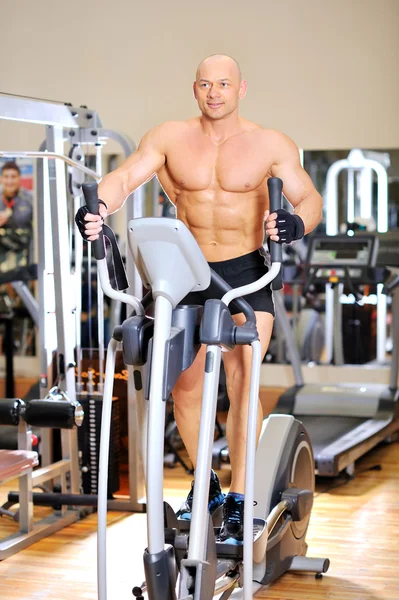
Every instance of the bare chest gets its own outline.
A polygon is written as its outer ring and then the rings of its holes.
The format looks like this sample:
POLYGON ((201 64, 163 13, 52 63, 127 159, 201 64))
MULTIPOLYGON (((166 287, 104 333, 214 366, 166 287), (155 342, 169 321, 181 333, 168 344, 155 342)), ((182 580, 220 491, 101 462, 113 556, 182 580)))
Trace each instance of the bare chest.
POLYGON ((227 192, 239 193, 248 192, 257 188, 263 183, 270 169, 271 160, 258 150, 256 143, 238 138, 231 139, 219 146, 215 146, 208 140, 188 139, 181 143, 172 146, 167 155, 166 169, 168 177, 172 179, 175 187, 181 190, 193 191, 210 190, 223 190, 227 192))

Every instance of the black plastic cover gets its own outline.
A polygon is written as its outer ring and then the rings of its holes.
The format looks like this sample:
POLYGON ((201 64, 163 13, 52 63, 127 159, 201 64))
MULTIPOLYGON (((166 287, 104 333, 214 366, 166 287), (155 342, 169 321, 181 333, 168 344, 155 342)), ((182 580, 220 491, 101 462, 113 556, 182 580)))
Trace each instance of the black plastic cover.
POLYGON ((177 575, 176 570, 176 564, 174 558, 174 552, 172 546, 166 546, 164 550, 155 554, 151 554, 146 550, 143 557, 148 596, 149 598, 159 600, 176 600, 176 591, 175 591, 177 575))
POLYGON ((122 324, 122 332, 123 350, 124 364, 132 366, 143 366, 147 361, 149 342, 153 336, 154 326, 154 320, 146 316, 140 316, 136 315, 125 320, 122 324))
POLYGON ((221 300, 211 299, 205 302, 203 315, 200 328, 200 339, 202 344, 211 345, 221 345, 229 349, 233 349, 235 345, 235 331, 237 327, 227 306, 221 300))
POLYGON ((185 370, 191 366, 200 348, 201 343, 200 342, 199 331, 203 310, 203 306, 193 305, 179 305, 172 311, 172 326, 183 330, 184 339, 183 344, 182 370, 185 370))
POLYGON ((293 521, 297 522, 301 521, 310 514, 313 504, 313 491, 307 489, 289 488, 282 493, 282 501, 286 501, 290 504, 288 510, 292 517, 293 521))

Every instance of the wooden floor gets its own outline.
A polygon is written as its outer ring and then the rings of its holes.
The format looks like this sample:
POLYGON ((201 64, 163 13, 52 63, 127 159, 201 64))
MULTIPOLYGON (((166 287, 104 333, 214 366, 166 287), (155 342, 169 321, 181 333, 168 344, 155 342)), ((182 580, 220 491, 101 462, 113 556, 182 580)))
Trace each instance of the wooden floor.
MULTIPOLYGON (((358 463, 358 474, 355 480, 316 497, 308 534, 309 556, 329 557, 331 561, 330 571, 320 581, 309 575, 285 575, 268 589, 257 594, 255 598, 266 598, 277 600, 399 600, 399 444, 379 447, 358 463), (367 469, 378 464, 382 465, 381 471, 367 469)), ((7 600, 96 600, 96 516, 92 515, 0 563, 0 598, 7 600)), ((143 581, 142 552, 145 542, 145 515, 112 513, 109 516, 108 551, 109 600, 132 600, 131 588, 143 581)), ((166 497, 174 507, 178 507, 189 486, 190 478, 178 468, 166 472, 166 497)), ((13 527, 8 520, 0 519, 0 536, 13 527)), ((228 471, 222 471, 223 485, 228 485, 228 471)), ((322 492, 328 484, 318 484, 318 492, 322 492)), ((0 494, 1 502, 6 490, 2 487, 0 494)))

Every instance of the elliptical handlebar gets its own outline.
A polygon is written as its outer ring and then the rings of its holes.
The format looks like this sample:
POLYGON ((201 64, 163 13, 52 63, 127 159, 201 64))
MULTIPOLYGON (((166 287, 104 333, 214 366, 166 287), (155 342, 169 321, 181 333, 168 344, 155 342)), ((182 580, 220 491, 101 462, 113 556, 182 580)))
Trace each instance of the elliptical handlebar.
MULTIPOLYGON (((269 204, 270 214, 282 208, 282 193, 283 183, 281 179, 276 177, 272 177, 268 179, 267 183, 269 195, 269 204)), ((281 263, 282 261, 282 245, 277 242, 270 240, 269 243, 271 259, 272 263, 276 262, 281 263)))
MULTIPOLYGON (((278 280, 277 287, 280 287, 281 277, 282 245, 276 242, 270 240, 270 254, 272 262, 271 269, 264 276, 254 283, 243 286, 233 289, 218 275, 211 268, 211 275, 212 281, 224 294, 222 301, 227 305, 234 300, 236 304, 244 314, 248 323, 255 324, 256 321, 255 314, 251 306, 241 297, 254 292, 269 284, 274 280, 278 280)), ((270 212, 273 212, 281 208, 282 202, 282 191, 283 183, 280 178, 270 177, 267 182, 269 194, 270 212)), ((99 214, 98 205, 98 183, 82 184, 82 189, 87 206, 92 214, 99 214)), ((138 299, 128 294, 121 294, 115 291, 103 277, 101 277, 101 284, 105 292, 109 297, 121 300, 126 303, 136 307, 138 299)), ((106 256, 103 231, 101 231, 98 239, 93 242, 94 255, 97 261, 102 261, 106 256)))
MULTIPOLYGON (((95 215, 99 215, 98 187, 98 183, 92 183, 82 184, 82 189, 85 200, 90 212, 95 215)), ((98 240, 93 241, 93 249, 96 260, 102 260, 105 256, 105 251, 103 231, 101 230, 98 240)))
MULTIPOLYGON (((276 290, 282 287, 281 273, 282 253, 282 244, 269 240, 270 252, 272 264, 270 270, 258 280, 250 284, 233 289, 228 292, 223 296, 222 301, 227 305, 233 300, 237 301, 239 297, 253 293, 261 289, 273 281, 277 281, 276 290)), ((281 208, 282 202, 282 191, 283 181, 278 178, 270 177, 267 182, 269 192, 270 212, 271 213, 281 208)))
MULTIPOLYGON (((93 246, 94 254, 98 264, 98 271, 103 292, 109 297, 122 302, 132 307, 138 315, 144 314, 144 309, 139 299, 131 294, 123 293, 114 289, 111 285, 106 260, 106 255, 104 235, 102 229, 98 239, 92 242, 93 246)), ((93 214, 99 214, 98 203, 98 187, 97 183, 82 184, 83 194, 89 210, 93 214)))

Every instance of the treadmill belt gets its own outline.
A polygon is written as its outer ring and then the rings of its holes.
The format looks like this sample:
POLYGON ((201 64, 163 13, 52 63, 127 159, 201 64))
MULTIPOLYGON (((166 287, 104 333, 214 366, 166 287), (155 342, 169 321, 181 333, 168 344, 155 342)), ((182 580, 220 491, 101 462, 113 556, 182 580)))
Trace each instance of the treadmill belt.
POLYGON ((310 437, 315 457, 325 448, 350 431, 369 420, 369 418, 349 417, 314 416, 304 415, 295 415, 295 418, 302 422, 310 437))

